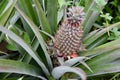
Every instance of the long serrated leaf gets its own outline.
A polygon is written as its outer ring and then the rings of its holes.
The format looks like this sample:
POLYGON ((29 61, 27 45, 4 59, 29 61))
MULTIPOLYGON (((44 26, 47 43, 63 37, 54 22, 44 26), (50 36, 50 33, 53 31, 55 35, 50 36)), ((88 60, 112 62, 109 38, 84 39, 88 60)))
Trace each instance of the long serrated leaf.
POLYGON ((18 12, 14 12, 16 13, 11 17, 10 22, 10 24, 14 25, 20 17, 20 14, 18 12))
POLYGON ((25 30, 28 34, 31 40, 34 38, 34 34, 32 30, 25 20, 24 20, 22 16, 21 19, 23 26, 25 30))
POLYGON ((49 74, 48 70, 45 66, 40 60, 40 58, 38 54, 32 50, 32 48, 28 45, 26 44, 28 43, 26 43, 18 36, 14 33, 12 31, 8 30, 2 26, 0 26, 0 31, 1 31, 11 38, 11 39, 17 43, 25 49, 33 58, 40 66, 44 72, 45 74, 49 75, 49 74))
POLYGON ((118 45, 119 47, 120 43, 120 39, 118 39, 113 41, 112 41, 102 45, 98 47, 95 48, 97 49, 109 47, 112 47, 113 45, 113 47, 118 45))
POLYGON ((3 11, 0 15, 0 24, 4 26, 10 15, 12 10, 13 10, 15 4, 17 0, 12 1, 14 0, 9 0, 8 4, 6 5, 3 11))
POLYGON ((119 49, 120 47, 120 39, 119 39, 112 41, 103 45, 97 47, 93 49, 85 51, 86 52, 81 52, 80 55, 85 56, 96 55, 94 54, 99 55, 100 54, 104 52, 110 51, 115 49, 119 49), (99 53, 99 54, 98 54, 98 53, 99 53))
MULTIPOLYGON (((20 45, 13 42, 17 49, 22 55, 22 59, 20 56, 20 61, 28 63, 31 61, 32 57, 28 54, 27 53, 20 45)), ((30 43, 34 51, 36 51, 38 48, 39 44, 38 40, 34 37, 33 39, 31 36, 32 39, 30 43)), ((12 23, 13 26, 14 24, 16 20, 17 19, 9 21, 12 23)), ((16 28, 19 28, 19 25, 15 25, 16 28)), ((30 33, 29 35, 31 35, 30 33)), ((17 13, 18 13, 18 12, 17 11, 17 13)), ((19 13, 19 15, 20 15, 20 14, 19 13)), ((16 14, 16 16, 17 16, 17 15, 16 14)), ((16 18, 16 17, 15 16, 15 18, 16 18)), ((12 19, 13 19, 13 18, 12 17, 12 19)), ((25 27, 26 27, 26 26, 25 25, 25 27)), ((21 29, 20 30, 21 32, 21 29)))
POLYGON ((84 62, 85 61, 80 61, 80 63, 86 67, 89 71, 93 73, 93 70, 88 66, 89 65, 84 62))
POLYGON ((0 2, 0 15, 2 13, 7 4, 8 4, 9 0, 4 0, 0 2))
POLYGON ((57 15, 58 13, 57 20, 57 24, 59 24, 59 23, 63 17, 64 16, 65 6, 64 6, 59 9, 57 15))
MULTIPOLYGON (((13 9, 14 4, 17 2, 15 0, 15 3, 11 0, 5 0, 1 2, 0 7, 0 23, 1 25, 5 25, 6 21, 7 21, 9 16, 10 16, 10 14, 13 9)), ((2 32, 0 35, 0 41, 1 43, 4 38, 5 36, 2 32)))
POLYGON ((39 25, 39 22, 37 14, 33 6, 33 4, 31 0, 27 0, 27 4, 25 0, 19 0, 17 1, 19 8, 20 6, 20 9, 24 11, 30 18, 36 25, 39 25))
POLYGON ((87 60, 87 63, 93 71, 95 73, 92 73, 88 71, 84 68, 85 72, 90 76, 92 76, 104 74, 118 72, 120 72, 120 63, 119 65, 120 57, 120 49, 115 49, 115 50, 104 52, 100 54, 98 53, 100 55, 97 55, 89 60, 88 62, 87 60))
POLYGON ((71 59, 64 62, 63 65, 66 66, 72 66, 76 63, 78 63, 78 62, 82 64, 88 69, 92 72, 93 72, 89 66, 83 61, 88 58, 86 57, 78 57, 71 59))
POLYGON ((94 73, 91 73, 87 75, 90 76, 95 76, 100 75, 113 73, 120 72, 120 66, 119 61, 118 63, 114 64, 116 63, 112 64, 108 64, 100 66, 96 66, 96 68, 94 68, 94 73))
MULTIPOLYGON (((97 5, 94 0, 89 0, 86 6, 85 5, 86 18, 83 24, 84 28, 83 31, 84 29, 84 35, 87 35, 88 33, 91 29, 93 24, 96 20, 100 13, 101 12, 93 11, 93 8, 97 6, 97 5)), ((101 10, 103 9, 105 5, 102 5, 100 6, 101 10)), ((105 0, 107 1, 109 0, 105 0)))
POLYGON ((116 22, 118 23, 115 23, 105 28, 98 32, 94 35, 90 37, 83 42, 88 45, 89 45, 97 39, 101 37, 103 35, 108 32, 108 30, 112 29, 112 28, 117 26, 120 25, 120 22, 116 22))
POLYGON ((86 20, 84 27, 83 32, 84 30, 84 35, 87 35, 88 33, 91 29, 93 24, 96 20, 99 14, 100 13, 94 12, 93 12, 88 20, 87 22, 86 20))
POLYGON ((104 52, 101 54, 94 56, 90 61, 90 66, 95 65, 99 65, 108 64, 115 61, 116 60, 120 58, 119 56, 120 56, 119 52, 120 50, 120 49, 114 49, 116 50, 107 51, 109 52, 104 52), (91 60, 92 60, 92 61, 91 62, 91 60), (93 61, 94 60, 96 61, 93 61))
POLYGON ((98 30, 95 30, 91 32, 86 36, 83 38, 83 41, 85 41, 91 37, 93 36, 100 31, 100 29, 96 29, 98 30))
MULTIPOLYGON (((17 3, 19 7, 23 12, 24 10, 25 15, 26 14, 37 26, 41 24, 40 23, 38 19, 38 16, 33 6, 32 0, 27 0, 27 4, 25 0, 18 0, 17 3)), ((33 31, 31 29, 24 19, 23 19, 20 15, 22 23, 25 30, 28 34, 31 40, 33 39, 34 35, 33 31)))
POLYGON ((41 30, 39 31, 43 33, 52 39, 54 42, 54 37, 50 34, 44 31, 41 30))
POLYGON ((92 8, 97 5, 95 3, 93 0, 89 0, 85 6, 85 9, 84 9, 86 13, 86 17, 84 23, 83 22, 84 30, 84 35, 88 35, 86 34, 90 31, 91 27, 96 19, 97 15, 98 16, 97 12, 94 12, 94 14, 92 8), (94 16, 91 15, 95 14, 94 15, 94 16), (88 21, 89 21, 89 22, 88 23, 88 21))
POLYGON ((74 67, 63 66, 59 66, 59 67, 54 68, 52 72, 52 74, 55 79, 59 79, 61 76, 67 72, 72 72, 80 76, 82 80, 86 80, 86 75, 82 69, 76 67, 72 68, 74 67))
POLYGON ((86 45, 86 47, 88 50, 93 49, 98 46, 102 44, 103 44, 108 41, 108 35, 106 34, 102 36, 96 40, 91 44, 90 45, 86 45))
MULTIPOLYGON (((34 37, 31 43, 32 48, 36 51, 38 49, 39 43, 37 39, 35 38, 34 37)), ((25 53, 22 49, 22 51, 24 54, 24 55, 21 60, 24 62, 29 63, 31 60, 31 56, 27 54, 26 55, 26 51, 25 53)))
POLYGON ((42 73, 40 73, 41 71, 37 68, 31 65, 21 62, 10 60, 0 59, 0 72, 4 72, 5 74, 5 72, 10 73, 16 73, 29 75, 37 77, 43 80, 47 80, 47 79, 39 75, 42 73))
POLYGON ((51 34, 51 30, 50 25, 47 19, 44 11, 43 11, 39 1, 37 0, 33 0, 34 4, 35 2, 36 7, 35 7, 37 11, 38 17, 41 24, 41 29, 46 32, 50 34, 51 34))
POLYGON ((92 6, 93 6, 94 2, 93 0, 88 0, 90 1, 86 1, 84 10, 87 14, 92 6))
POLYGON ((83 61, 81 60, 88 58, 86 57, 82 56, 84 57, 77 57, 72 59, 66 60, 68 61, 65 61, 63 65, 66 66, 71 66, 80 61, 83 61))
MULTIPOLYGON (((88 75, 91 76, 99 75, 104 74, 118 72, 120 72, 120 67, 119 63, 120 57, 120 39, 113 41, 98 47, 92 50, 88 51, 89 55, 90 55, 91 53, 92 57, 91 59, 87 61, 87 63, 93 71, 95 73, 92 73, 88 71, 84 68, 85 72, 87 72, 88 75)), ((87 53, 86 51, 85 54, 87 53)))
POLYGON ((46 57, 47 63, 50 69, 52 70, 53 66, 52 67, 52 62, 50 58, 50 56, 47 51, 46 49, 46 45, 39 31, 39 28, 31 21, 32 20, 28 18, 30 17, 26 16, 16 5, 16 8, 20 13, 26 21, 30 26, 38 40, 44 52, 46 57))
POLYGON ((57 28, 57 13, 58 5, 58 1, 56 0, 47 0, 47 18, 51 27, 52 33, 52 34, 56 32, 57 28))

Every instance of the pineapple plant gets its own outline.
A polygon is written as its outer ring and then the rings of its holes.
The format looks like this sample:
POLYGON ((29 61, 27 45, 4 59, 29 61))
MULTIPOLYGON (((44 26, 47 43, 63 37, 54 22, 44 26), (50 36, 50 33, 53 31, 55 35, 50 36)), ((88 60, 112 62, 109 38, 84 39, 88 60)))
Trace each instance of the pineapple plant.
MULTIPOLYGON (((99 10, 101 10, 105 7, 107 0, 73 0, 75 1, 69 0, 27 0, 27 4, 25 0, 2 0, 0 6, 0 33, 0 41, 4 40, 9 43, 13 43, 13 45, 16 51, 19 55, 15 56, 13 56, 17 58, 12 60, 9 56, 14 57, 10 54, 6 55, 5 53, 2 57, 2 55, 0 55, 0 69, 0 79, 3 80, 16 80, 20 79, 31 80, 57 80, 55 79, 66 80, 71 78, 74 79, 78 79, 87 80, 86 78, 90 79, 88 80, 93 80, 96 76, 100 77, 100 75, 105 74, 109 75, 110 74, 114 75, 112 74, 115 72, 120 72, 119 55, 120 57, 119 51, 120 53, 120 39, 115 40, 111 42, 107 42, 108 40, 107 41, 108 34, 107 36, 107 31, 115 27, 120 25, 120 22, 115 23, 111 24, 107 27, 99 29, 94 26, 96 26, 95 22, 100 13, 99 10), (56 51, 57 58, 63 58, 65 62, 61 65, 53 66, 54 62, 54 61, 51 60, 50 55, 49 47, 46 42, 52 39, 48 38, 50 37, 54 39, 53 41, 54 45, 53 46, 56 51), (87 51, 81 51, 82 44, 83 43, 84 43, 87 49, 87 51), (64 15, 65 14, 63 14, 67 7, 68 9, 67 16, 63 19, 64 15), (24 39, 20 36, 25 36, 29 37, 29 40, 24 39), (59 22, 62 22, 59 27, 58 32, 57 30, 58 24, 59 26, 59 22), (57 31, 54 38, 51 36, 57 31), (84 10, 83 12, 83 7, 79 7, 82 5, 84 6, 84 10), (76 62, 80 62, 83 61, 82 64, 76 62), (94 8, 99 8, 97 12, 96 9, 94 8), (91 59, 86 59, 86 57, 90 58, 91 59), (95 5, 99 4, 97 7, 95 5), (23 35, 25 34, 23 33, 27 34, 29 35, 23 35), (6 57, 10 59, 5 59, 6 57), (78 75, 71 74, 74 73, 78 75), (91 68, 91 72, 89 68, 91 68), (6 37, 7 34, 7 39, 6 37), (71 72, 73 73, 68 73, 71 72)), ((96 77, 95 80, 97 80, 96 77)), ((3 53, 5 52, 0 52, 3 53)))

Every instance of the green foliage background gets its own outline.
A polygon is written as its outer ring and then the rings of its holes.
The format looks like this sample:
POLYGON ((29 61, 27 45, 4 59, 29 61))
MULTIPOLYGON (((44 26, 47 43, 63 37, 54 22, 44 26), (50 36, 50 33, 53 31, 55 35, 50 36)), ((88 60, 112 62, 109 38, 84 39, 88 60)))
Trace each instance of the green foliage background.
POLYGON ((120 16, 120 8, 119 1, 117 0, 0 0, 0 32, 1 30, 0 37, 0 42, 2 43, 3 41, 7 42, 6 48, 10 51, 10 55, 9 52, 0 51, 0 79, 7 80, 11 80, 9 79, 16 80, 16 79, 23 80, 36 80, 40 79, 47 80, 53 80, 57 79, 64 80, 73 77, 76 79, 85 78, 84 72, 85 72, 89 80, 119 80, 120 72, 120 59, 119 61, 120 55, 120 20, 119 22, 120 16), (63 65, 56 67, 53 66, 54 62, 51 60, 50 55, 53 53, 47 49, 49 46, 47 44, 53 37, 57 30, 60 24, 64 19, 66 17, 65 12, 65 10, 66 12, 68 7, 73 6, 83 6, 86 14, 86 18, 83 24, 84 35, 83 42, 84 43, 87 50, 88 51, 85 51, 79 52, 79 56, 78 58, 65 61, 63 65), (71 73, 68 74, 67 72, 72 72, 78 75, 78 76, 74 75, 71 73), (83 61, 83 63, 76 63, 80 61, 83 61))

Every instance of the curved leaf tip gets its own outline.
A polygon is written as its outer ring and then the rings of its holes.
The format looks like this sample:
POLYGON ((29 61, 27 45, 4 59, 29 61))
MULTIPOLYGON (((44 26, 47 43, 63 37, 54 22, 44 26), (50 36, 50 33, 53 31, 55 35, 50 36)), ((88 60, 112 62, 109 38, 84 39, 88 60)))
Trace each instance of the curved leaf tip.
POLYGON ((82 80, 86 80, 86 76, 85 72, 81 69, 76 67, 72 68, 74 67, 63 66, 59 66, 59 67, 54 68, 52 72, 52 76, 56 79, 58 79, 64 74, 67 72, 72 72, 80 76, 82 80))

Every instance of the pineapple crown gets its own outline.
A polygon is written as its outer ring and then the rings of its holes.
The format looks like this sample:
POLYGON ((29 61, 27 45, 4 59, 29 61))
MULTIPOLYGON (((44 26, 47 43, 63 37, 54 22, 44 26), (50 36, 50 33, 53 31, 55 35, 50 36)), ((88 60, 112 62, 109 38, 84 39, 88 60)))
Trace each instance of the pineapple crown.
POLYGON ((83 10, 84 10, 84 8, 79 6, 74 7, 73 5, 71 8, 68 8, 67 17, 69 19, 71 19, 75 21, 73 22, 78 22, 83 23, 83 22, 85 18, 85 14, 83 10))

